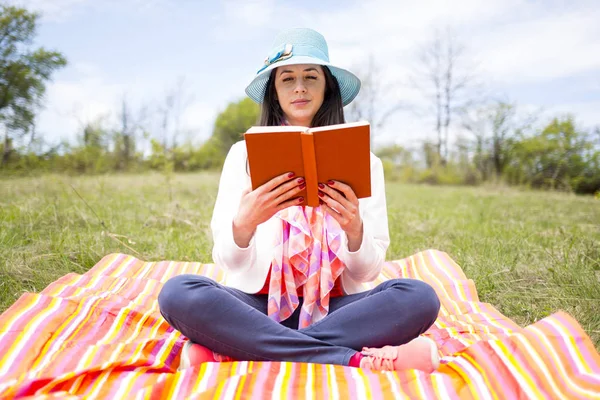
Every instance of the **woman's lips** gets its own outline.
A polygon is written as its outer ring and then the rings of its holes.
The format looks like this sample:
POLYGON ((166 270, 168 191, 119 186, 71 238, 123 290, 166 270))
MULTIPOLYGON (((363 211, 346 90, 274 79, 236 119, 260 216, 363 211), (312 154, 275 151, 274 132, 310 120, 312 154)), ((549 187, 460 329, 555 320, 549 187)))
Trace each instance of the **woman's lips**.
POLYGON ((303 99, 301 100, 296 100, 292 102, 293 105, 300 106, 306 105, 309 101, 310 100, 303 99))

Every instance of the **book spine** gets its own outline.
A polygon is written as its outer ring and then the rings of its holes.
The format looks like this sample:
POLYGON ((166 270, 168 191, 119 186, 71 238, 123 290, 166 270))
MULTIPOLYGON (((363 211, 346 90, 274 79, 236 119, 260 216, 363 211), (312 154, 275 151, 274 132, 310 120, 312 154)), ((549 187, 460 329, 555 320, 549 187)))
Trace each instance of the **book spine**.
POLYGON ((303 132, 301 135, 301 139, 305 178, 307 198, 306 199, 306 205, 313 207, 319 206, 318 186, 317 175, 317 169, 314 145, 314 138, 311 132, 303 132))

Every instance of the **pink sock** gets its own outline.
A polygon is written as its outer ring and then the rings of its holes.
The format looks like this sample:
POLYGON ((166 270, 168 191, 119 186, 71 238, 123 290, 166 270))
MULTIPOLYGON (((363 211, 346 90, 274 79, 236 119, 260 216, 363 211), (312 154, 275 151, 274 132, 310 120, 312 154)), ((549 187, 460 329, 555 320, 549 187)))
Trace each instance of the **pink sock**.
POLYGON ((363 356, 361 353, 362 352, 357 352, 350 358, 349 362, 349 366, 357 368, 360 368, 360 361, 362 360, 363 356))

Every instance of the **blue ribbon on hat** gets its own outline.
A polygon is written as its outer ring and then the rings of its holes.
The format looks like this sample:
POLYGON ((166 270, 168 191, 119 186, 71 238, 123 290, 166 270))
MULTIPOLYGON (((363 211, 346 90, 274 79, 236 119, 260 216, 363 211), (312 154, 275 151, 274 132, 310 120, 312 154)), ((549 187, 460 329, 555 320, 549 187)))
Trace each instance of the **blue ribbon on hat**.
POLYGON ((280 48, 265 59, 265 65, 256 73, 259 73, 271 65, 277 62, 290 58, 293 54, 293 45, 289 44, 283 44, 280 48))

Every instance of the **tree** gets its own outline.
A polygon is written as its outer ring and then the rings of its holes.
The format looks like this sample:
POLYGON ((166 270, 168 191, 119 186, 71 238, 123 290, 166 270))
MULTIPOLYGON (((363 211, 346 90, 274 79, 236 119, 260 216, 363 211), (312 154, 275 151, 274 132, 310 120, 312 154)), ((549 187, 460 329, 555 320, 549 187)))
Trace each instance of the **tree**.
POLYGON ((93 173, 106 172, 114 167, 114 159, 109 150, 110 139, 111 134, 110 130, 105 128, 105 118, 99 117, 94 120, 87 122, 83 127, 78 145, 71 147, 69 152, 67 153, 68 167, 80 173, 93 173))
MULTIPOLYGON (((531 137, 524 138, 515 144, 515 152, 517 156, 511 166, 514 172, 516 170, 521 181, 525 181, 536 187, 567 190, 576 190, 586 178, 591 178, 590 183, 596 182, 600 188, 600 183, 597 177, 600 176, 600 172, 597 168, 596 157, 598 153, 593 151, 593 144, 587 133, 580 130, 575 126, 573 117, 569 116, 560 119, 556 118, 539 133, 531 137)), ((593 193, 594 189, 590 187, 589 191, 593 193)))
POLYGON ((349 120, 354 121, 366 120, 370 123, 371 131, 371 149, 374 149, 374 137, 385 125, 391 116, 407 107, 402 103, 395 100, 392 104, 386 104, 384 100, 388 100, 391 87, 389 83, 382 80, 380 67, 375 63, 373 55, 371 55, 366 66, 356 68, 357 74, 361 81, 361 89, 358 95, 352 103, 348 106, 347 111, 349 120))
POLYGON ((53 72, 66 64, 66 60, 61 53, 47 50, 43 48, 31 49, 32 42, 36 34, 36 27, 39 15, 17 7, 12 6, 0 5, 0 125, 4 130, 4 144, 1 165, 6 164, 12 151, 16 135, 27 133, 32 126, 37 110, 40 106, 45 90, 45 83, 50 79, 53 72))
POLYGON ((177 147, 180 133, 181 121, 182 114, 192 101, 193 97, 186 92, 185 82, 185 78, 180 77, 175 86, 167 91, 163 105, 160 109, 162 116, 162 127, 163 141, 162 145, 165 151, 177 147))
POLYGON ((375 154, 381 159, 386 159, 392 162, 396 166, 408 164, 412 162, 412 153, 400 145, 394 144, 379 148, 375 154))
POLYGON ((249 98, 245 98, 238 102, 229 104, 224 111, 219 114, 216 118, 211 139, 209 141, 213 147, 215 144, 219 149, 224 156, 229 150, 232 145, 243 138, 243 133, 250 127, 256 124, 259 116, 259 106, 249 98))
POLYGON ((422 46, 418 55, 418 63, 411 77, 412 84, 419 90, 428 103, 427 112, 435 116, 436 146, 437 155, 443 165, 447 162, 448 154, 449 131, 454 118, 470 104, 470 91, 475 85, 475 68, 468 62, 466 49, 447 29, 443 36, 440 31, 436 31, 434 38, 422 46))
POLYGON ((536 117, 535 115, 520 116, 514 103, 498 101, 481 107, 474 111, 463 115, 463 127, 474 136, 474 155, 473 160, 483 179, 487 181, 493 173, 497 179, 502 176, 513 155, 514 144, 517 137, 521 137, 525 132, 529 130, 536 117))
POLYGON ((116 168, 119 170, 127 170, 136 150, 136 145, 139 132, 144 132, 143 124, 146 118, 147 113, 147 109, 144 105, 140 108, 137 114, 134 113, 130 104, 124 96, 122 100, 121 110, 118 116, 121 126, 115 133, 115 144, 116 168))

